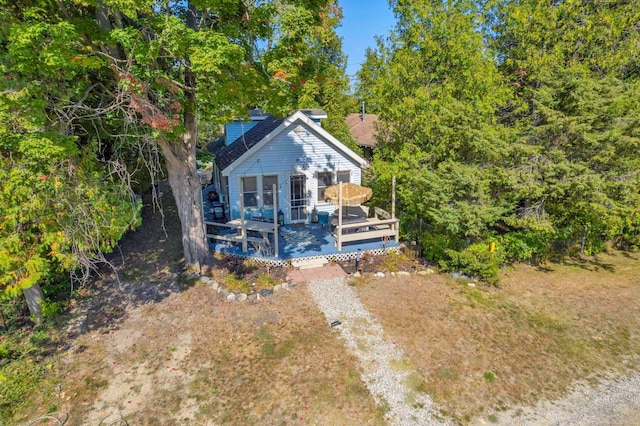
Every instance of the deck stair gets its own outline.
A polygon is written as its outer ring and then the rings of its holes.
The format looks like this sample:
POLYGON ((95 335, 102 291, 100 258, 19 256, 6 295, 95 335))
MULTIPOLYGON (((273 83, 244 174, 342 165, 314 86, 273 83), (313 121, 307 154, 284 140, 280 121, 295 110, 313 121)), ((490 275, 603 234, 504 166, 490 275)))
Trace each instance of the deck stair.
POLYGON ((293 267, 300 269, 309 269, 314 268, 321 267, 327 264, 328 260, 322 257, 318 257, 315 258, 292 259, 291 263, 293 267))

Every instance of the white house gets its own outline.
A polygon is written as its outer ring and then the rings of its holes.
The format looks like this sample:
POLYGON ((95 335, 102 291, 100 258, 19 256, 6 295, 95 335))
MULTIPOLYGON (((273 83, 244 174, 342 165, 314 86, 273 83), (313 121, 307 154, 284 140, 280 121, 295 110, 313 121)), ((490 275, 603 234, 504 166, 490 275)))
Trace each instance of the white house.
POLYGON ((262 212, 266 220, 272 220, 279 213, 273 210, 274 203, 273 184, 277 189, 277 209, 282 211, 285 223, 307 222, 314 207, 320 212, 333 212, 336 207, 324 200, 323 193, 325 188, 339 182, 361 183, 361 171, 368 165, 367 161, 347 147, 321 127, 321 120, 327 116, 323 110, 298 110, 284 119, 279 119, 271 115, 253 112, 249 121, 235 121, 225 126, 225 135, 209 145, 208 149, 215 155, 213 184, 220 189, 230 219, 239 218, 242 198, 246 216, 248 210, 262 212))

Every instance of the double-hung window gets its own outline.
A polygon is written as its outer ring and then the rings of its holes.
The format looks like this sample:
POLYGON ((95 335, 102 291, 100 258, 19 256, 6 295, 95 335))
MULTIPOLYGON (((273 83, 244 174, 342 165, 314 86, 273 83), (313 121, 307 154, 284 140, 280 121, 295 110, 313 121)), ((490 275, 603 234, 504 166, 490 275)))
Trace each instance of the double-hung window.
POLYGON ((350 176, 351 172, 347 170, 348 171, 338 171, 337 174, 337 183, 341 183, 339 182, 345 183, 349 183, 350 181, 350 176))
POLYGON ((263 206, 268 207, 272 207, 274 204, 274 200, 273 185, 276 185, 277 189, 277 175, 266 175, 262 177, 262 194, 263 206))
POLYGON ((323 203, 325 202, 325 198, 324 193, 327 187, 331 186, 333 183, 333 172, 317 172, 318 192, 318 196, 317 201, 323 203))
POLYGON ((258 207, 257 177, 253 176, 251 177, 242 177, 243 193, 243 197, 244 207, 258 207))

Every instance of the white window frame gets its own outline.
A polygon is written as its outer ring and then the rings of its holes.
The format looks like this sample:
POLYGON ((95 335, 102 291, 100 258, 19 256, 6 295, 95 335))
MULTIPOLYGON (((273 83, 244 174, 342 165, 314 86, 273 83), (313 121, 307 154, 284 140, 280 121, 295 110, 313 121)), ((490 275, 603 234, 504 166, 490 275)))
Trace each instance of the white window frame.
POLYGON ((321 198, 322 191, 328 187, 333 185, 335 177, 335 173, 332 171, 317 171, 316 174, 317 189, 316 202, 319 204, 326 204, 325 198, 321 198), (330 181, 328 185, 324 186, 319 185, 321 182, 320 177, 321 173, 323 175, 329 175, 330 181))
MULTIPOLYGON (((273 207, 274 205, 273 201, 277 199, 278 193, 278 182, 279 178, 278 174, 271 174, 269 175, 262 175, 260 181, 260 185, 262 188, 262 195, 261 199, 262 203, 262 207, 267 207, 265 208, 273 207), (273 192, 273 188, 270 184, 269 187, 265 187, 265 178, 271 178, 271 177, 275 178, 276 190, 275 195, 273 192), (271 194, 271 204, 266 203, 267 198, 267 194, 271 194)), ((277 204, 280 205, 280 203, 277 204)))
POLYGON ((260 198, 258 190, 259 186, 259 181, 258 176, 255 175, 251 176, 240 176, 241 181, 242 191, 241 195, 244 208, 258 208, 260 204, 260 198), (255 179, 255 190, 251 191, 248 191, 245 183, 247 179, 255 179), (247 205, 245 195, 254 193, 255 205, 247 205))

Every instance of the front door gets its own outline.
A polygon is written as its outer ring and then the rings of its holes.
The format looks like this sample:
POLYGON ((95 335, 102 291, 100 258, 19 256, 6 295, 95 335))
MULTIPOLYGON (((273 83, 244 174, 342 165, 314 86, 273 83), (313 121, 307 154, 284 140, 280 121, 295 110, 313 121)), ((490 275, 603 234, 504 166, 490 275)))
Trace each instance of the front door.
POLYGON ((305 222, 307 218, 307 204, 306 181, 306 176, 303 174, 290 175, 290 217, 292 223, 305 222))

